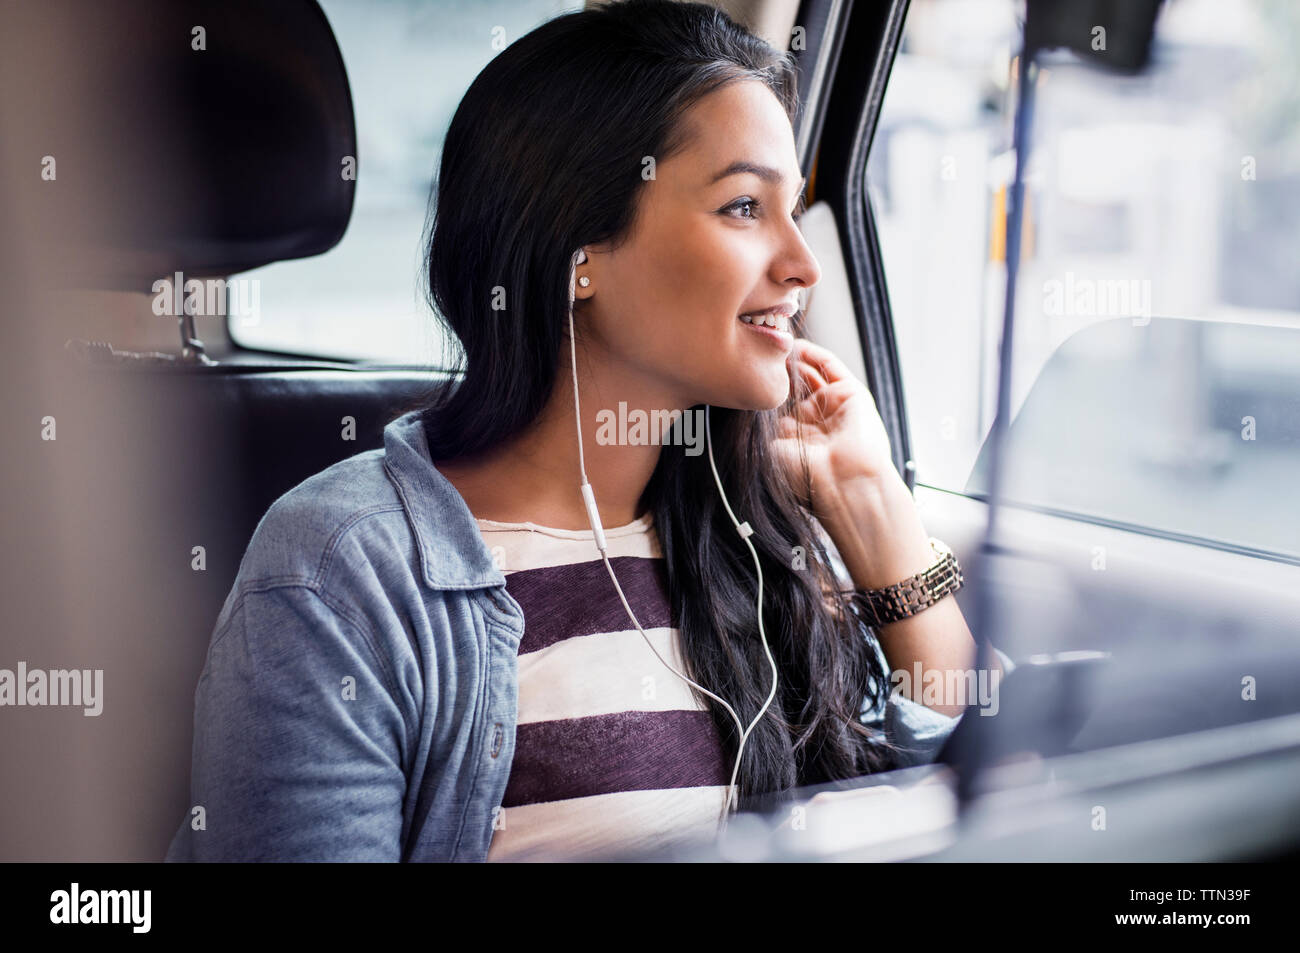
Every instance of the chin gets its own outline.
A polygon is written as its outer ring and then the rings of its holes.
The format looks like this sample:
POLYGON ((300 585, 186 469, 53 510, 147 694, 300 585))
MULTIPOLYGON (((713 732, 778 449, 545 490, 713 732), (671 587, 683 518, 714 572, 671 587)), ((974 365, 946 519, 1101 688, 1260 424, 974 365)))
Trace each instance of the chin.
POLYGON ((715 395, 717 399, 702 401, 720 407, 751 411, 772 410, 781 407, 788 398, 790 384, 788 374, 783 367, 781 375, 770 378, 754 378, 744 382, 743 386, 729 389, 727 393, 715 395))
POLYGON ((753 410, 770 410, 780 408, 790 396, 791 380, 788 367, 783 360, 778 369, 759 384, 759 398, 753 410))

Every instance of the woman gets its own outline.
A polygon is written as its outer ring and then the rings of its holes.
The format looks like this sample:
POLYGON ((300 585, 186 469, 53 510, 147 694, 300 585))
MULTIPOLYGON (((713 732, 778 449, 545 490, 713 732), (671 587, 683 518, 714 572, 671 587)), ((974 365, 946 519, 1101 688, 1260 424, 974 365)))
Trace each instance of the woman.
POLYGON ((216 630, 197 698, 192 811, 168 853, 174 859, 505 859, 629 852, 711 833, 726 814, 734 771, 740 808, 766 804, 792 787, 888 769, 934 749, 962 707, 887 698, 885 669, 969 669, 975 647, 953 598, 872 632, 840 589, 883 590, 936 563, 869 393, 830 352, 798 339, 798 298, 821 274, 797 226, 802 190, 793 138, 794 75, 786 58, 707 5, 635 0, 552 19, 499 54, 466 91, 445 139, 428 246, 429 294, 461 349, 463 376, 387 426, 384 450, 363 453, 314 476, 277 502, 257 529, 216 630), (603 562, 579 485, 590 481, 608 554, 603 562), (816 515, 852 579, 837 579, 816 515), (676 415, 672 431, 640 425, 676 415))

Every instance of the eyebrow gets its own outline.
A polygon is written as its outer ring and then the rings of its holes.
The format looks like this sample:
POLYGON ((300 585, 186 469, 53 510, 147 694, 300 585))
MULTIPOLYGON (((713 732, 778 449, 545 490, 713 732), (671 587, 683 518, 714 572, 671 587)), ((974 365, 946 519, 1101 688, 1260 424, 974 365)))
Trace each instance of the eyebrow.
MULTIPOLYGON (((785 176, 777 169, 743 160, 739 160, 732 163, 714 175, 709 184, 713 184, 731 176, 746 173, 754 175, 766 182, 773 184, 780 185, 785 182, 785 176)), ((807 177, 800 180, 799 191, 801 195, 805 190, 807 182, 807 177)))

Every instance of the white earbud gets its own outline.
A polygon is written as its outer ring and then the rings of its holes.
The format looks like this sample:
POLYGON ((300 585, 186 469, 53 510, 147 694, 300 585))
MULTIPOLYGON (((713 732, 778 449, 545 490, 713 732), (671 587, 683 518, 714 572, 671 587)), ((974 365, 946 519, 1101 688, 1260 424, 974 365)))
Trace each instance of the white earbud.
POLYGON ((716 467, 711 439, 709 405, 705 405, 705 432, 710 465, 718 492, 728 516, 750 551, 757 571, 758 587, 757 612, 759 633, 773 673, 773 684, 765 703, 747 728, 743 727, 739 716, 725 700, 701 686, 673 667, 661 656, 636 618, 617 579, 606 552, 607 545, 593 491, 586 474, 580 410, 573 314, 575 295, 576 266, 588 260, 584 250, 580 248, 573 257, 569 286, 569 309, 568 316, 575 413, 577 423, 579 462, 582 481, 580 488, 597 548, 628 616, 651 650, 664 666, 688 684, 719 703, 731 716, 741 734, 722 817, 723 824, 737 802, 736 782, 745 744, 751 732, 769 708, 776 694, 779 678, 777 666, 767 643, 762 617, 763 583, 761 563, 750 537, 754 532, 748 523, 739 521, 730 507, 716 467))

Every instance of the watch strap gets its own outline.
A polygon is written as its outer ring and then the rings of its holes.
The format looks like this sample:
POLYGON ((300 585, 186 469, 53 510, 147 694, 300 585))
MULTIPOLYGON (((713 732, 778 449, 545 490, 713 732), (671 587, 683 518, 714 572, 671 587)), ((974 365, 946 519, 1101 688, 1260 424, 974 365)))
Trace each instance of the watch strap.
POLYGON ((930 544, 938 560, 927 569, 891 586, 869 590, 855 588, 848 593, 850 602, 862 619, 870 626, 881 626, 913 616, 960 589, 964 582, 960 566, 954 554, 938 540, 931 536, 930 544))

